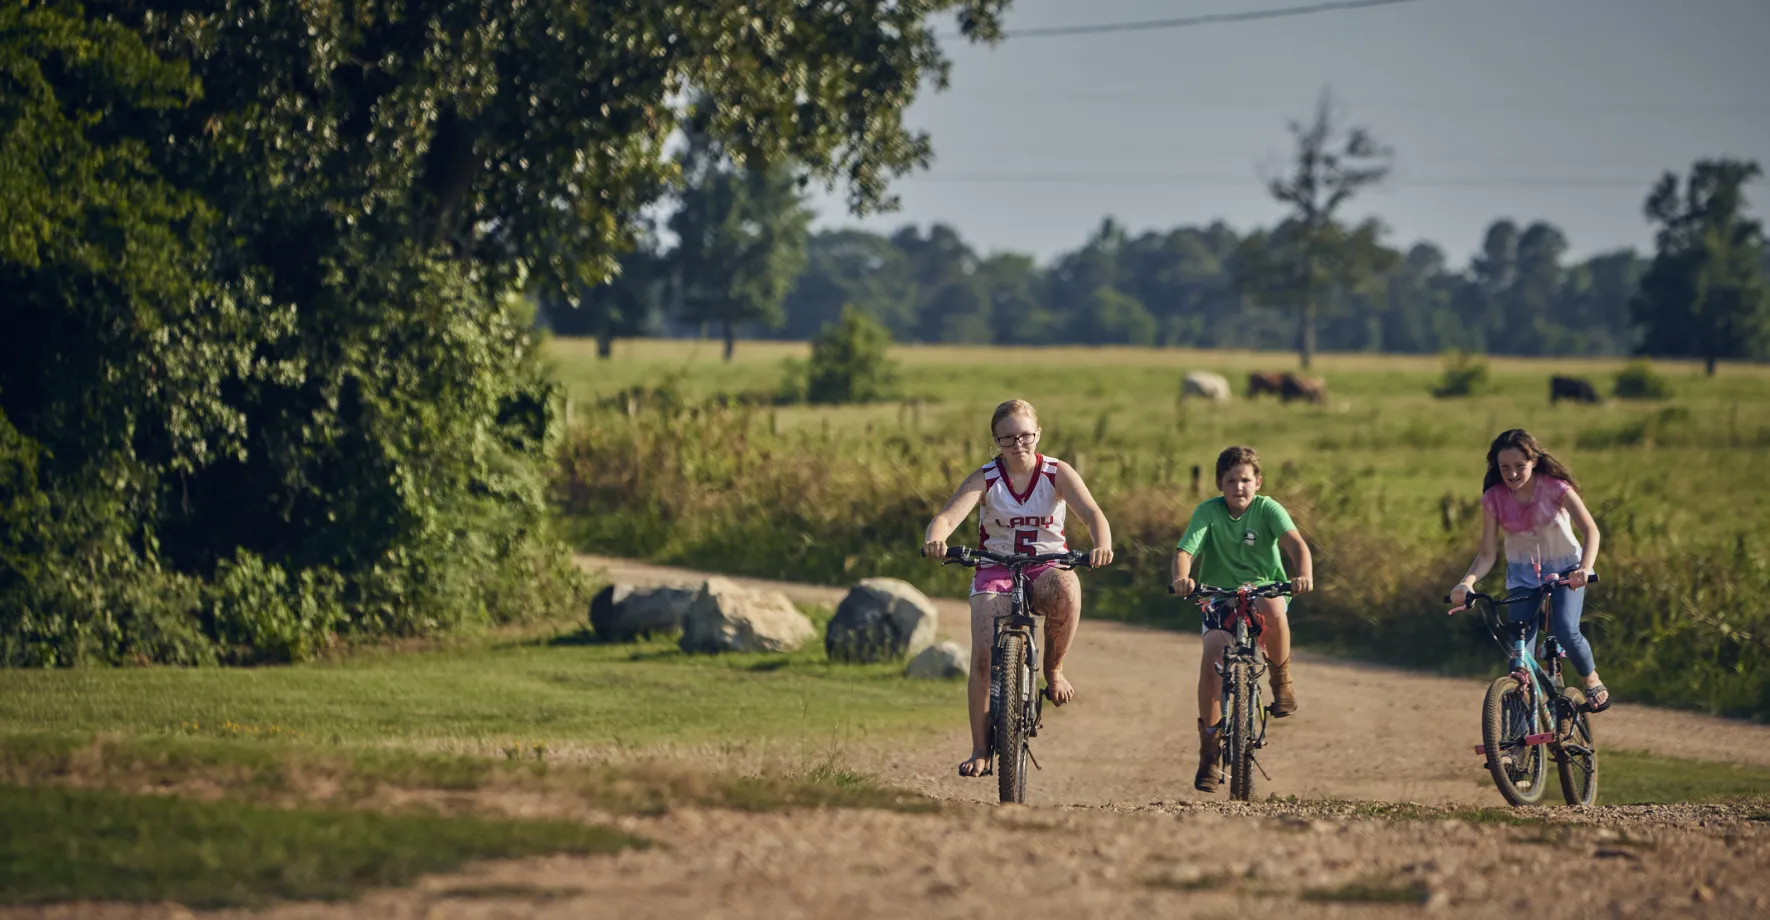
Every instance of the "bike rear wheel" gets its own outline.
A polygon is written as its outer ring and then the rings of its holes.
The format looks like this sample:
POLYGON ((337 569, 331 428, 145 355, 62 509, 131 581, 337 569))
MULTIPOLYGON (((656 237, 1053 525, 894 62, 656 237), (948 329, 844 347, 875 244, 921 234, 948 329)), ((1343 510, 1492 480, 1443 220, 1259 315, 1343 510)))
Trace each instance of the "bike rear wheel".
POLYGON ((994 726, 999 798, 1002 803, 1023 803, 1025 799, 1026 771, 1028 764, 1026 740, 1029 727, 1027 721, 1029 691, 1026 663, 1026 638, 1014 633, 1004 638, 1001 659, 1001 695, 994 726))
POLYGON ((1254 783, 1253 743, 1254 731, 1249 668, 1246 663, 1237 661, 1229 665, 1226 712, 1228 728, 1225 740, 1224 756, 1230 775, 1230 799, 1240 801, 1249 801, 1253 793, 1254 783))
POLYGON ((1590 806, 1595 804, 1598 784, 1597 751, 1589 714, 1581 709, 1584 697, 1569 687, 1562 696, 1562 718, 1560 738, 1556 748, 1556 757, 1560 783, 1566 803, 1571 806, 1590 806))
POLYGON ((1539 702, 1533 715, 1530 689, 1510 674, 1496 679, 1489 687, 1483 706, 1483 742, 1488 769, 1502 796, 1513 806, 1533 805, 1542 799, 1546 786, 1548 758, 1543 744, 1524 744, 1526 736, 1546 730, 1548 724, 1546 711, 1539 702))

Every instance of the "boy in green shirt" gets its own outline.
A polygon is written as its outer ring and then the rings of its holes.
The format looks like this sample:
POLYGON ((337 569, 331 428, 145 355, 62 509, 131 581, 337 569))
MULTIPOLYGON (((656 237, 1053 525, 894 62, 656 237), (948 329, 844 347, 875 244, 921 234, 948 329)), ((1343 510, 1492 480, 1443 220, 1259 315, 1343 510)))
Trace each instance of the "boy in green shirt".
MULTIPOLYGON (((1298 575, 1291 579, 1293 595, 1307 594, 1313 587, 1312 556, 1285 509, 1274 499, 1257 494, 1262 484, 1260 461, 1254 449, 1240 446, 1225 449, 1216 461, 1217 483, 1224 495, 1199 504, 1177 546, 1172 572, 1174 593, 1189 596, 1199 582, 1220 588, 1285 581, 1281 549, 1298 575), (1191 576, 1195 557, 1200 557, 1197 582, 1191 576)), ((1198 684, 1200 762, 1194 787, 1203 792, 1215 792, 1219 779, 1221 698, 1220 679, 1214 670, 1232 636, 1219 628, 1205 632, 1198 684)), ((1274 701, 1269 708, 1274 717, 1288 716, 1298 708, 1290 674, 1290 634, 1284 598, 1261 599, 1257 601, 1266 623, 1261 637, 1269 667, 1274 701)))

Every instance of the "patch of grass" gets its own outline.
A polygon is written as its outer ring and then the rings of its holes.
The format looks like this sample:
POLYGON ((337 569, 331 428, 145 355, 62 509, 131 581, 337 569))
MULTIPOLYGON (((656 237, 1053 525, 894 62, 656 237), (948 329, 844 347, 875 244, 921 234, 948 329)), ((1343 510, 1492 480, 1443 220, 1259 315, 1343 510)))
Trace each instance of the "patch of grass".
POLYGON ((1634 751, 1612 751, 1600 748, 1598 760, 1599 800, 1600 804, 1642 804, 1680 802, 1710 802, 1770 797, 1770 770, 1746 765, 1663 757, 1634 751))
POLYGON ((519 762, 395 749, 333 749, 293 746, 275 749, 207 739, 92 737, 61 734, 0 736, 0 782, 101 787, 127 791, 199 789, 254 803, 353 805, 369 802, 388 789, 458 792, 509 790, 562 795, 603 812, 655 814, 686 805, 765 811, 787 808, 858 807, 917 812, 936 810, 936 801, 881 784, 868 776, 821 763, 791 774, 741 776, 714 774, 668 763, 598 766, 519 762))
POLYGON ((1424 903, 1428 893, 1420 886, 1388 879, 1375 878, 1356 881, 1334 888, 1305 890, 1301 895, 1302 900, 1316 902, 1359 903, 1424 903))
POLYGON ((47 724, 78 732, 210 737, 273 750, 293 739, 321 745, 411 743, 495 752, 515 742, 530 750, 539 741, 556 753, 573 745, 627 749, 655 744, 740 743, 773 750, 826 747, 832 740, 893 742, 963 723, 964 692, 949 683, 903 680, 900 664, 838 665, 824 661, 820 641, 789 655, 686 655, 672 643, 550 645, 544 638, 517 644, 436 650, 416 654, 361 657, 325 665, 255 669, 140 669, 0 671, 0 734, 30 733, 47 724))
POLYGON ((562 898, 575 897, 583 893, 583 889, 570 887, 547 887, 518 883, 489 883, 491 884, 452 887, 438 892, 438 897, 469 900, 525 900, 533 902, 544 902, 562 898))
POLYGON ((1344 803, 1349 817, 1394 821, 1440 821, 1452 819, 1475 825, 1495 825, 1525 827, 1541 826, 1549 823, 1547 818, 1531 812, 1522 812, 1508 807, 1484 807, 1480 808, 1427 806, 1411 803, 1395 803, 1362 801, 1344 803))
POLYGON ((88 788, 0 786, 0 903, 25 904, 75 899, 177 902, 197 907, 255 906, 278 900, 344 899, 373 887, 405 884, 423 874, 454 869, 471 860, 557 853, 605 853, 647 845, 644 840, 607 828, 563 822, 509 821, 342 811, 274 809, 236 802, 207 802, 168 796, 142 796, 88 788))

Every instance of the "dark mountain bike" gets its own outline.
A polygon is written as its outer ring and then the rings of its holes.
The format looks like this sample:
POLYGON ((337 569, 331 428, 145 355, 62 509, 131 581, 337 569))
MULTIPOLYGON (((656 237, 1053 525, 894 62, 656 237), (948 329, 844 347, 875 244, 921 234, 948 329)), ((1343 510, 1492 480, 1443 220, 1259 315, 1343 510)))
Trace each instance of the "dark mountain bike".
MULTIPOLYGON (((1471 591, 1462 605, 1449 613, 1480 607, 1484 622, 1497 644, 1510 652, 1509 673, 1494 680, 1487 690, 1482 713, 1482 744, 1475 747, 1477 755, 1484 756, 1490 773, 1503 798, 1513 806, 1537 804, 1546 792, 1548 760, 1555 760, 1565 801, 1568 805, 1586 806, 1595 803, 1598 783, 1596 744, 1583 693, 1564 685, 1560 661, 1566 656, 1556 636, 1548 631, 1552 591, 1563 584, 1572 569, 1549 578, 1541 587, 1521 590, 1499 599, 1471 591), (1525 641, 1534 621, 1544 639, 1542 645, 1547 667, 1539 663, 1525 641), (1513 618, 1505 612, 1523 604, 1531 615, 1513 618)), ((1599 581, 1595 573, 1587 584, 1599 581)))
POLYGON ((1223 680, 1221 698, 1222 762, 1227 765, 1231 800, 1249 801, 1253 795, 1255 770, 1270 780, 1258 763, 1255 751, 1264 747, 1269 713, 1261 704, 1260 677, 1267 671, 1256 641, 1264 629, 1264 618, 1256 606, 1256 599, 1289 596, 1292 590, 1289 582, 1262 585, 1246 584, 1230 590, 1200 584, 1186 599, 1199 599, 1206 630, 1223 629, 1233 637, 1216 668, 1223 680))
POLYGON ((991 656, 987 733, 991 769, 997 776, 1001 803, 1024 803, 1027 763, 1038 769, 1028 743, 1042 725, 1042 694, 1037 693, 1037 678, 1041 660, 1036 638, 1039 613, 1030 605, 1024 568, 1051 562, 1065 569, 1089 565, 1088 553, 1076 552, 1032 555, 1002 554, 952 545, 946 552, 946 562, 973 567, 985 562, 1007 567, 1012 575, 1009 612, 997 617, 991 656))

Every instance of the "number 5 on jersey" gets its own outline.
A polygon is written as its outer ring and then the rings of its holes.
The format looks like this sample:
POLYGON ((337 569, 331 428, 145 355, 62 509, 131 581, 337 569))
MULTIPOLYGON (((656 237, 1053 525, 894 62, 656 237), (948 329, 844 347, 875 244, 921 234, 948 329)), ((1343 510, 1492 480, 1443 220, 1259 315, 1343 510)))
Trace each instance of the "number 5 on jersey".
POLYGON ((1037 551, 1036 544, 1038 536, 1038 530, 1019 530, 1015 531, 1014 553, 1024 555, 1035 555, 1037 551))

